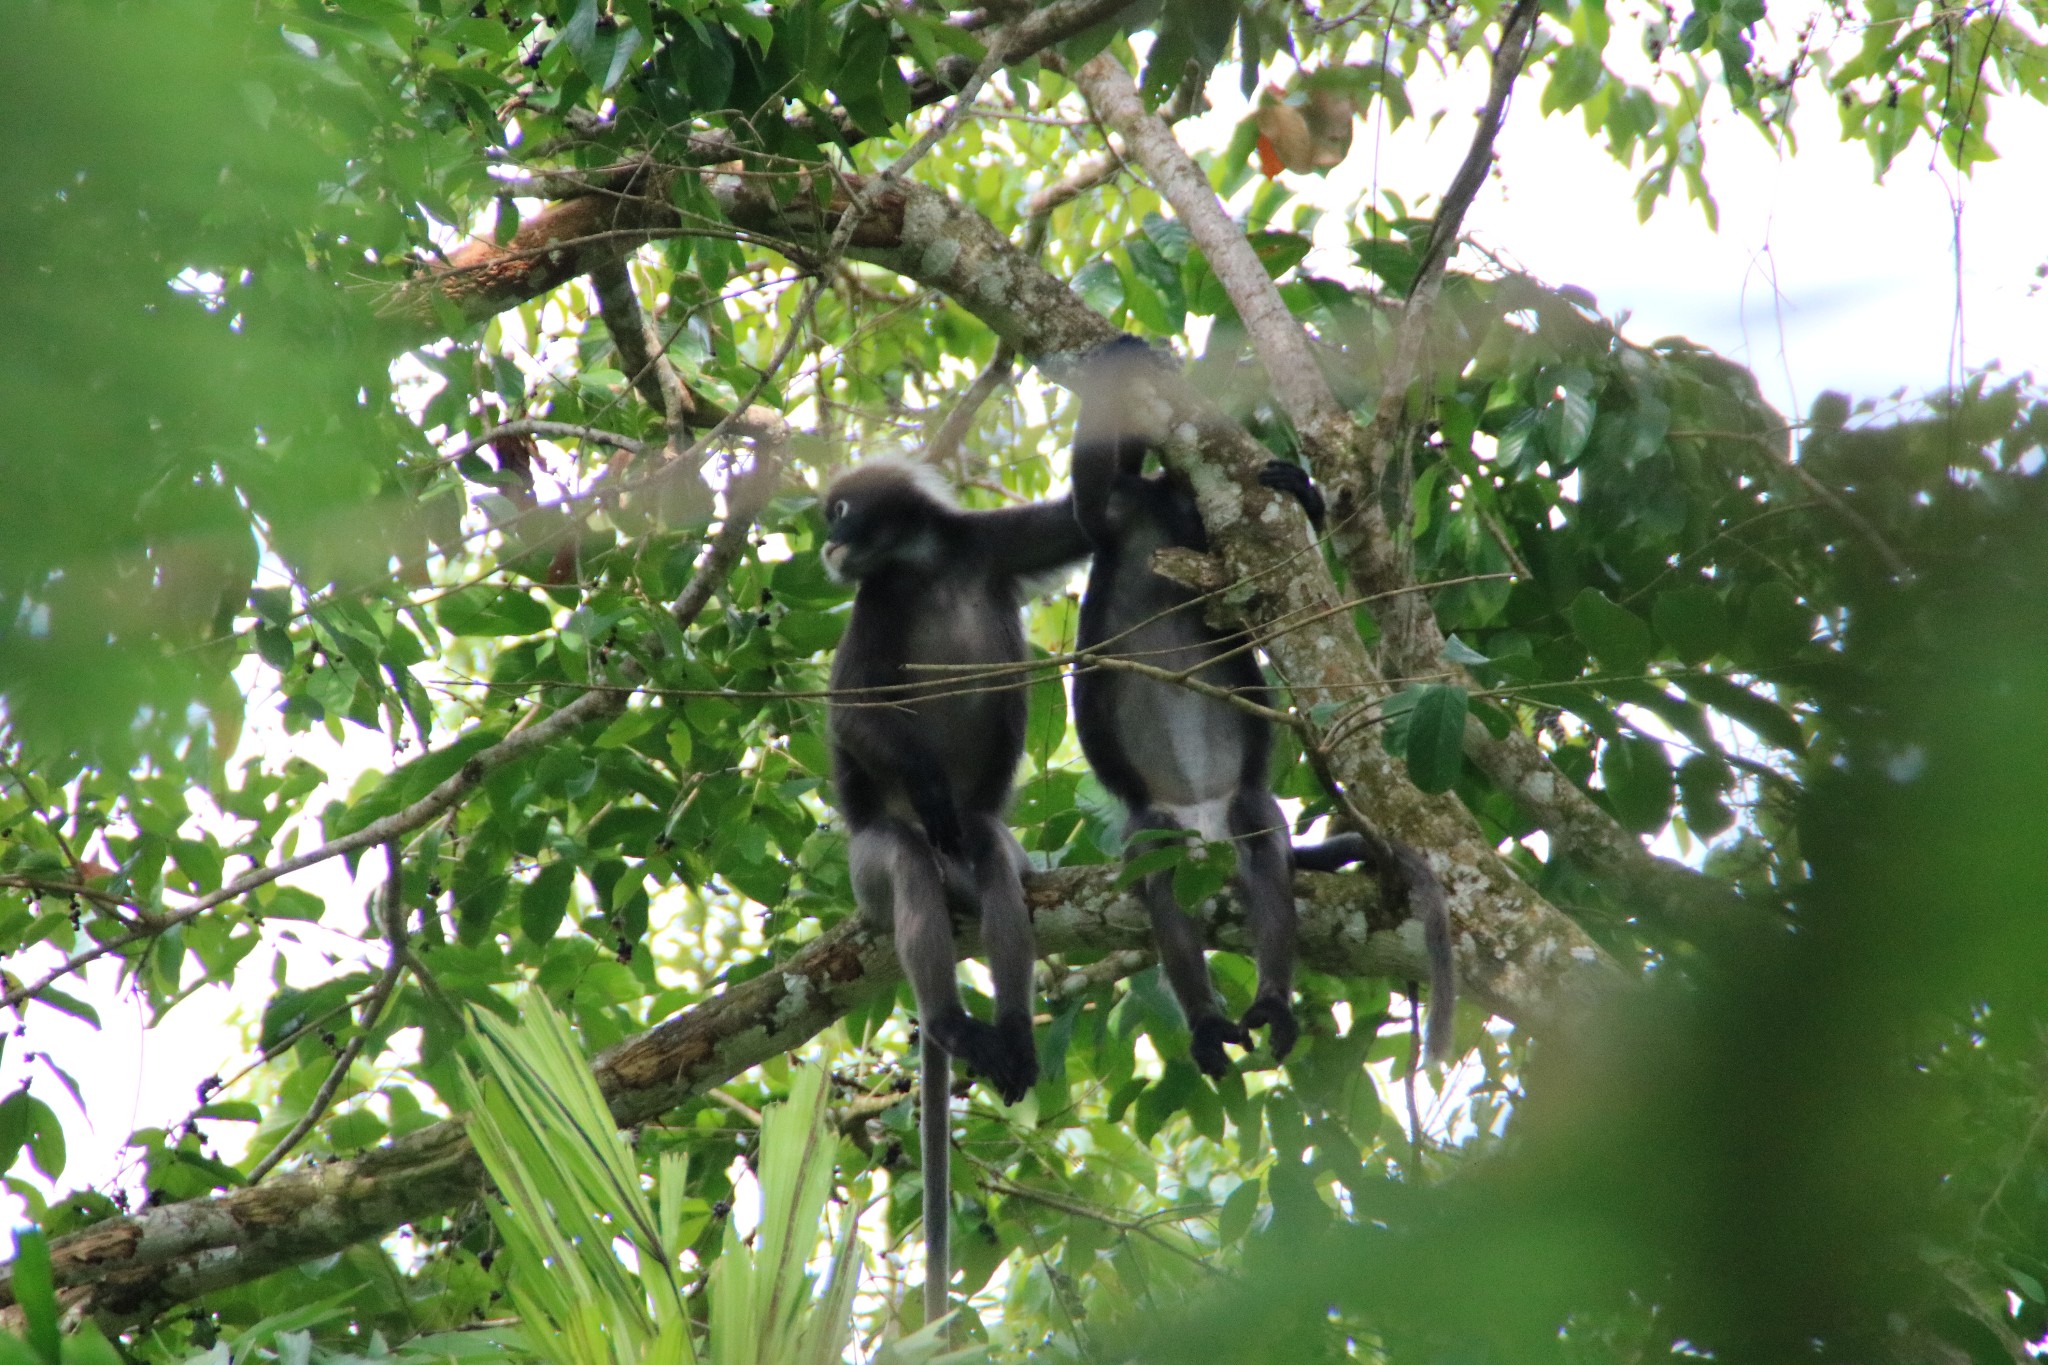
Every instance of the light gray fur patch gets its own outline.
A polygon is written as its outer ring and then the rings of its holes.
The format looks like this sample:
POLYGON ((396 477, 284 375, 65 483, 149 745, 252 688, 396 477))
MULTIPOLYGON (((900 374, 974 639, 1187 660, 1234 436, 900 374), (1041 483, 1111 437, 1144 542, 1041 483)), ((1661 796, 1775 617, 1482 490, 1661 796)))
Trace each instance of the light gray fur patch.
POLYGON ((897 456, 872 456, 840 474, 841 479, 861 471, 888 469, 897 471, 923 494, 944 506, 957 507, 955 491, 944 473, 930 464, 897 456))
POLYGON ((1182 828, 1193 829, 1207 842, 1220 842, 1230 837, 1228 811, 1231 798, 1225 795, 1190 805, 1167 805, 1162 807, 1182 828))

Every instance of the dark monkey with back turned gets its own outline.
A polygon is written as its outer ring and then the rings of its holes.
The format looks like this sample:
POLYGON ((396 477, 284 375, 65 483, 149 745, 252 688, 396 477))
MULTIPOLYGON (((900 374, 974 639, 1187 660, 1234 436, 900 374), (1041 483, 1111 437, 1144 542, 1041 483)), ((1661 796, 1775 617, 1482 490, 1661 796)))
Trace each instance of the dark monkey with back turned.
POLYGON ((870 921, 892 925, 897 951, 915 997, 920 1024, 927 1321, 947 1311, 950 1057, 959 1057, 1011 1104, 1028 1093, 1038 1073, 1031 1023, 1034 942, 1021 882, 1025 856, 1003 819, 1024 742, 1027 709, 1021 579, 1061 568, 1084 557, 1089 549, 1068 499, 993 510, 959 509, 936 472, 925 466, 875 460, 845 473, 826 490, 824 564, 835 579, 858 584, 848 626, 833 660, 828 725, 837 798, 849 830, 850 872, 856 899, 870 921), (978 915, 996 997, 993 1023, 969 1015, 958 993, 952 911, 978 915))
MULTIPOLYGON (((1210 841, 1233 840, 1237 856, 1236 885, 1252 939, 1259 981, 1250 1008, 1234 1023, 1219 1006, 1195 923, 1175 903, 1169 871, 1153 872, 1141 885, 1163 968, 1189 1024, 1193 1062, 1212 1077, 1228 1071, 1225 1044, 1250 1048, 1252 1030, 1267 1026, 1273 1054, 1284 1059, 1299 1035, 1290 1001, 1298 931, 1291 876, 1297 867, 1326 872, 1353 860, 1370 862, 1385 882, 1401 885, 1422 919, 1433 971, 1427 1042, 1433 1058, 1447 1056, 1454 990, 1443 888, 1417 852, 1366 830, 1296 849, 1268 778, 1272 733, 1266 720, 1220 699, 1123 669, 1082 667, 1073 678, 1074 711, 1081 746, 1098 779, 1127 808, 1127 836, 1191 829, 1210 841)), ((1094 554, 1080 615, 1079 648, 1175 671, 1263 704, 1268 690, 1246 636, 1219 632, 1206 623, 1199 594, 1152 572, 1153 552, 1168 547, 1208 549, 1193 490, 1170 470, 1149 476, 1143 467, 1156 442, 1132 412, 1137 384, 1169 375, 1168 362, 1136 338, 1124 337, 1085 359, 1075 387, 1082 400, 1073 449, 1074 508, 1094 554)), ((1320 531, 1323 500, 1300 469, 1276 460, 1262 473, 1262 483, 1293 495, 1320 531)))

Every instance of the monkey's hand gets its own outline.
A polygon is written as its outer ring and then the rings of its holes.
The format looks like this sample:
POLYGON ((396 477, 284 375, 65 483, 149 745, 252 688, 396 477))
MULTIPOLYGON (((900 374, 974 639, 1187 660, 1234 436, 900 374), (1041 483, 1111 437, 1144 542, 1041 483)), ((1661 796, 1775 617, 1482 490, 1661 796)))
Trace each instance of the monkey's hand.
POLYGON ((1325 499, 1306 471, 1298 466, 1279 460, 1267 462, 1260 472, 1259 480, 1262 485, 1293 497, 1300 505, 1315 532, 1320 535, 1325 527, 1327 509, 1325 499))
POLYGON ((1239 1027, 1247 1033, 1261 1027, 1270 1027, 1269 1039, 1272 1052, 1276 1060, 1284 1059, 1292 1050, 1299 1037, 1299 1026, 1288 1000, 1277 996, 1259 996, 1239 1021, 1239 1027))
POLYGON ((1218 1014, 1195 1021, 1191 1027, 1192 1037, 1190 1056, 1200 1071, 1218 1080, 1228 1073, 1231 1064, 1224 1050, 1226 1043, 1248 1051, 1254 1046, 1248 1030, 1218 1014))

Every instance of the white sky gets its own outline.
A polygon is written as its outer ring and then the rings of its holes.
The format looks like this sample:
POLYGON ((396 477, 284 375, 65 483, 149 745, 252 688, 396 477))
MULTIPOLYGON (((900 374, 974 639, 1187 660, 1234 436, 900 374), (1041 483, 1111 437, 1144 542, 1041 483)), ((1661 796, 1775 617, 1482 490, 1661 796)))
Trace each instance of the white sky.
MULTIPOLYGON (((1500 143, 1499 167, 1467 218, 1468 233, 1548 283, 1585 287, 1608 314, 1629 313, 1628 334, 1638 342, 1678 333, 1754 367, 1769 399, 1796 418, 1825 387, 1877 398, 1903 386, 1911 397, 1943 383, 1951 368, 1951 327, 1959 299, 1952 244, 1951 173, 1931 168, 1925 143, 1907 149, 1880 186, 1863 147, 1839 143, 1835 113, 1822 102, 1800 114, 1801 154, 1785 161, 1730 115, 1708 128, 1706 169, 1722 214, 1717 234, 1679 190, 1645 225, 1635 222, 1632 172, 1615 165, 1574 113, 1543 118, 1531 85, 1521 90, 1500 143)), ((0 1094, 36 1071, 35 1092, 59 1110, 72 1150, 63 1186, 106 1182, 132 1126, 173 1124, 191 1110, 199 1080, 234 1069, 244 1058, 225 991, 207 991, 181 1004, 165 1025, 145 1035, 133 1004, 115 995, 112 971, 100 971, 76 990, 100 1007, 105 1026, 99 1034, 38 1006, 0 1064, 0 1094), (80 1082, 91 1125, 49 1075, 24 1057, 45 1049, 80 1082)), ((1996 107, 1992 143, 2006 155, 1960 186, 1966 364, 1999 360, 2010 373, 2048 364, 2048 304, 2036 291, 2036 271, 2048 257, 2048 180, 2029 148, 2048 146, 2048 110, 2007 100, 1996 107)), ((1374 184, 1394 188, 1424 211, 1465 152, 1470 114, 1377 137, 1371 122, 1360 125, 1350 158, 1316 193, 1334 205, 1374 184)), ((328 898, 341 925, 382 868, 374 855, 355 894, 337 866, 300 880, 328 898)), ((1221 143, 1243 106, 1226 104, 1201 121, 1221 143)), ((1463 109, 1477 108, 1477 63, 1455 78, 1463 109)), ((283 739, 251 714, 252 741, 276 754, 283 739)), ((240 1125, 213 1125, 229 1154, 240 1146, 240 1125)), ((1221 101, 1235 98, 1235 78, 1219 74, 1213 92, 1221 101)), ((342 948, 345 940, 314 929, 310 942, 342 948)), ((347 771, 377 757, 356 754, 347 771)), ((19 1212, 0 1198, 0 1216, 19 1212)))

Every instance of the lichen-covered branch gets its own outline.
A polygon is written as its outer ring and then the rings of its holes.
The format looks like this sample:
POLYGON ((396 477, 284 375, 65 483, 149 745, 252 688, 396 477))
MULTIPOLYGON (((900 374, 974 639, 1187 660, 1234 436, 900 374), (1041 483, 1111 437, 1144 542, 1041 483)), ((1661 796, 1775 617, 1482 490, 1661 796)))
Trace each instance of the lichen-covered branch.
MULTIPOLYGON (((1406 394, 1419 369, 1437 295, 1462 222, 1490 166, 1510 95, 1533 42, 1538 7, 1534 0, 1520 0, 1505 18, 1492 60, 1488 94, 1470 145, 1439 206, 1396 336, 1373 421, 1363 429, 1340 407, 1316 363, 1307 333, 1291 313, 1240 226, 1230 219, 1201 170, 1180 146, 1164 119, 1148 110, 1130 75, 1107 53, 1097 55, 1074 74, 1098 116, 1118 133, 1187 228, 1230 298, 1272 382, 1274 396, 1298 431, 1314 468, 1337 510, 1334 536, 1357 591, 1379 598, 1385 673, 1392 678, 1461 671, 1442 660, 1444 641, 1376 495, 1401 428, 1406 394)), ((1729 913, 1736 900, 1726 888, 1684 866, 1656 857, 1553 765, 1531 737, 1517 732, 1496 739, 1476 718, 1467 726, 1467 756, 1530 815, 1562 851, 1616 882, 1619 894, 1646 898, 1688 917, 1729 913)))
MULTIPOLYGON (((1168 426, 1177 433, 1165 452, 1190 477, 1214 549, 1240 587, 1237 605, 1256 626, 1310 621, 1311 625, 1265 633, 1267 652, 1303 708, 1328 700, 1345 707, 1387 688, 1338 602, 1336 588, 1320 559, 1311 554, 1298 508, 1257 481, 1269 454, 1241 427, 1180 385, 1162 385, 1156 397, 1170 408, 1168 426)), ((928 188, 905 183, 888 196, 889 218, 901 227, 894 243, 859 245, 851 253, 946 294, 1057 380, 1116 331, 979 214, 928 188)), ((1474 955, 1584 951, 1599 956, 1587 938, 1503 864, 1457 798, 1420 793, 1376 742, 1371 726, 1352 726, 1330 747, 1331 769, 1378 827, 1425 851, 1449 896, 1461 968, 1474 955)), ((734 177, 715 182, 713 194, 735 221, 767 234, 816 231, 812 222, 790 222, 770 200, 734 177)))

